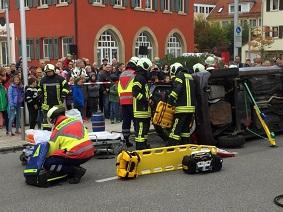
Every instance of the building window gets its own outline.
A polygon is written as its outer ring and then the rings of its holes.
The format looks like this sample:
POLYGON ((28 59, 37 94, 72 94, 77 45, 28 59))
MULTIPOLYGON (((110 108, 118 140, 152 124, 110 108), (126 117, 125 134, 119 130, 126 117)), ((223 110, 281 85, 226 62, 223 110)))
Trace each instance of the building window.
POLYGON ((68 0, 59 0, 58 3, 59 4, 63 4, 68 3, 68 0))
POLYGON ((197 13, 198 11, 198 6, 194 6, 194 12, 197 13))
POLYGON ((102 4, 102 0, 92 0, 92 3, 95 4, 102 4))
POLYGON ((170 54, 175 57, 178 57, 182 55, 182 46, 181 41, 178 34, 176 33, 174 33, 169 39, 167 45, 167 53, 170 54))
POLYGON ((250 24, 250 27, 256 27, 257 25, 257 20, 255 19, 251 19, 249 20, 250 24))
POLYGON ((279 0, 270 0, 270 7, 272 11, 277 11, 279 8, 279 0))
POLYGON ((211 11, 215 8, 213 7, 209 7, 209 13, 211 13, 211 11))
POLYGON ((106 30, 106 31, 102 33, 97 44, 97 58, 99 63, 101 64, 102 60, 107 57, 108 61, 112 61, 113 58, 119 59, 119 50, 118 41, 110 30, 106 30))
POLYGON ((43 58, 45 59, 49 59, 53 56, 51 54, 52 52, 52 39, 48 38, 44 39, 43 40, 43 58))
POLYGON ((205 9, 205 8, 201 6, 200 9, 200 13, 204 13, 205 9))
POLYGON ((184 0, 178 0, 178 4, 179 12, 184 12, 184 0))
POLYGON ((122 8, 123 4, 123 1, 121 0, 115 0, 115 6, 121 6, 122 8))
POLYGON ((66 57, 70 52, 69 46, 72 44, 73 44, 73 39, 70 37, 66 37, 62 38, 62 57, 66 57))
POLYGON ((279 28, 277 25, 276 27, 272 27, 272 37, 277 38, 279 37, 279 28))
POLYGON ((5 41, 0 41, 0 61, 1 65, 8 65, 8 51, 7 42, 5 41))
POLYGON ((145 9, 152 9, 152 0, 146 0, 145 5, 145 9))
POLYGON ((164 10, 166 11, 170 11, 170 0, 164 0, 164 10))
MULTIPOLYGON (((229 5, 229 13, 234 13, 235 11, 235 6, 233 5, 229 5)), ((239 13, 243 11, 241 11, 241 6, 239 3, 238 8, 239 13)))
POLYGON ((40 0, 40 6, 44 6, 48 5, 48 4, 47 0, 40 0))
POLYGON ((142 46, 147 46, 148 53, 147 57, 152 60, 153 58, 153 49, 152 42, 148 33, 144 32, 141 32, 136 41, 135 48, 135 55, 141 57, 146 57, 143 55, 139 55, 139 47, 142 46))

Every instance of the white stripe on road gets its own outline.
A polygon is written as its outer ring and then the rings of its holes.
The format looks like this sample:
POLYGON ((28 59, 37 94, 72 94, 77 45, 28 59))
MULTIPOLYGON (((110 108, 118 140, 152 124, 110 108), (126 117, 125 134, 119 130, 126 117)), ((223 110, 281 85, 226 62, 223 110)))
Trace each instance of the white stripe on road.
POLYGON ((115 180, 119 179, 118 178, 116 175, 115 177, 111 177, 98 180, 95 181, 99 183, 115 180))

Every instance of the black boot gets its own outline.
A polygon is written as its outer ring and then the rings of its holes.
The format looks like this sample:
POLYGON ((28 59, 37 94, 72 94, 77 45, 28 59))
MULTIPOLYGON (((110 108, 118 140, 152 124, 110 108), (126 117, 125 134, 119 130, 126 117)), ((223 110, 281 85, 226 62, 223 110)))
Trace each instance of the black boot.
POLYGON ((129 138, 125 138, 125 142, 128 149, 129 148, 133 146, 133 145, 129 140, 129 138))
POLYGON ((68 181, 71 184, 78 184, 80 181, 82 176, 85 174, 86 171, 87 170, 83 168, 78 166, 74 166, 76 167, 73 167, 72 174, 70 174, 70 177, 68 181))
POLYGON ((147 146, 145 142, 136 142, 136 150, 140 150, 147 149, 147 146))
POLYGON ((180 142, 178 141, 169 139, 166 143, 166 146, 175 146, 180 145, 180 142))

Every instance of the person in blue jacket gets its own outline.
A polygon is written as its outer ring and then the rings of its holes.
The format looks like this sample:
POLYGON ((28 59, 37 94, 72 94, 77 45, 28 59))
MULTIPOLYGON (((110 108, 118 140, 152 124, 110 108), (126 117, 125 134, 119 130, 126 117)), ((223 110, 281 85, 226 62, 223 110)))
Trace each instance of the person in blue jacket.
POLYGON ((82 84, 83 86, 83 79, 79 77, 74 80, 74 86, 72 86, 72 92, 73 98, 74 108, 78 109, 80 112, 82 116, 83 114, 84 101, 85 99, 83 89, 82 84))

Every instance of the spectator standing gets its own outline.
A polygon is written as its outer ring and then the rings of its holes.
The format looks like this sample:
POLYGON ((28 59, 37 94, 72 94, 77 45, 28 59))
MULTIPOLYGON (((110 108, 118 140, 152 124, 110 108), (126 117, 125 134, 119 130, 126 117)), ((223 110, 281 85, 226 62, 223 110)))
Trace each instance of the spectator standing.
POLYGON ((83 81, 84 80, 80 77, 79 77, 74 80, 74 86, 72 86, 72 92, 73 98, 74 108, 78 109, 80 111, 82 118, 83 116, 83 111, 85 98, 84 100, 84 92, 82 87, 83 81))
POLYGON ((98 108, 99 90, 100 86, 97 84, 93 84, 96 83, 96 75, 94 74, 92 74, 89 81, 91 84, 87 86, 88 95, 87 101, 88 113, 88 117, 89 117, 93 114, 97 112, 98 108))
POLYGON ((101 95, 103 106, 104 115, 106 119, 109 119, 110 115, 109 99, 110 83, 110 78, 112 67, 110 64, 107 64, 104 69, 105 70, 100 71, 98 76, 98 80, 99 82, 103 82, 104 84, 100 87, 101 91, 101 95))
POLYGON ((111 80, 112 82, 110 88, 109 96, 110 110, 110 116, 111 124, 117 123, 120 122, 119 109, 119 103, 118 86, 118 82, 119 78, 114 74, 111 75, 111 80))
POLYGON ((235 59, 234 64, 237 65, 238 68, 241 68, 245 66, 243 65, 245 64, 241 63, 241 59, 240 56, 236 56, 235 59))
POLYGON ((43 77, 43 72, 41 68, 37 68, 35 72, 35 76, 38 81, 39 83, 40 81, 43 77))
POLYGON ((8 132, 10 136, 13 136, 14 134, 12 131, 12 125, 16 117, 16 134, 20 134, 20 130, 19 132, 20 126, 20 107, 21 107, 24 100, 24 89, 21 83, 19 76, 15 75, 12 82, 8 89, 8 102, 9 108, 8 106, 9 112, 9 125, 8 132))
MULTIPOLYGON (((37 79, 33 77, 32 77, 28 79, 28 86, 26 87, 25 94, 25 100, 27 103, 27 105, 29 113, 29 117, 30 129, 34 129, 38 119, 38 111, 40 107, 38 99, 37 83, 37 79)), ((40 126, 38 127, 40 130, 40 126)), ((39 125, 41 124, 37 124, 39 125)))
POLYGON ((7 96, 7 91, 5 87, 3 86, 3 82, 5 82, 6 78, 6 70, 4 68, 0 68, 0 129, 3 128, 5 121, 6 130, 6 134, 8 134, 8 122, 9 124, 7 109, 8 105, 7 96))
POLYGON ((95 73, 96 77, 98 75, 99 71, 99 69, 97 67, 97 62, 94 62, 92 65, 92 72, 95 73))

